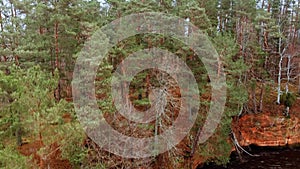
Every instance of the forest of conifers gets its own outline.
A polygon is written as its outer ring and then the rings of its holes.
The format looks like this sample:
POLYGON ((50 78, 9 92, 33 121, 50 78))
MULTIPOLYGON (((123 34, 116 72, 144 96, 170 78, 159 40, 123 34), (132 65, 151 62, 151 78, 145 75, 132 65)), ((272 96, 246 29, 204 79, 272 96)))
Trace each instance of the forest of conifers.
POLYGON ((288 119, 290 110, 300 90, 300 65, 300 0, 0 0, 0 143, 0 168, 194 168, 201 162, 214 162, 221 165, 227 163, 234 143, 230 139, 232 118, 248 114, 258 114, 264 112, 266 105, 284 105, 283 113, 288 119), (110 78, 119 63, 132 53, 141 50, 154 47, 166 49, 185 61, 194 74, 199 90, 200 106, 196 121, 189 133, 181 142, 167 152, 143 159, 124 158, 104 150, 88 137, 79 121, 74 108, 72 94, 73 71, 78 54, 86 43, 98 29, 111 22, 127 15, 145 12, 158 12, 179 17, 201 29, 219 54, 219 65, 226 76, 227 99, 223 116, 213 135, 205 143, 199 142, 198 135, 203 125, 210 105, 211 91, 210 81, 203 63, 191 48, 172 36, 145 33, 129 37, 117 43, 108 53, 105 61, 99 66, 95 80, 97 102, 107 121, 118 131, 129 136, 140 138, 156 135, 164 131, 172 122, 171 114, 177 116, 180 93, 173 79, 164 73, 154 69, 145 70, 137 74, 130 84, 130 100, 137 109, 145 110, 151 106, 149 99, 149 88, 160 86, 161 78, 168 79, 169 90, 176 99, 168 99, 165 116, 161 116, 160 123, 136 124, 117 113, 110 95, 110 78))

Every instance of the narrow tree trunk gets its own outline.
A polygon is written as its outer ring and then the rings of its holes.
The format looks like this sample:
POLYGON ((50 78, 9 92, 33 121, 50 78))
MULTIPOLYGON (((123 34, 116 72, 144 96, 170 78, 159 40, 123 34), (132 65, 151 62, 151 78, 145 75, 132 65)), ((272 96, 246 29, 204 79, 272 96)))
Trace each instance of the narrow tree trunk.
POLYGON ((261 21, 260 26, 259 38, 258 38, 260 46, 263 48, 264 48, 264 41, 263 43, 264 39, 264 35, 263 37, 265 31, 264 30, 264 22, 262 22, 261 21))
MULTIPOLYGON (((16 65, 19 65, 19 56, 16 54, 14 54, 15 61, 16 65)), ((14 39, 15 49, 18 47, 19 43, 18 42, 18 38, 15 37, 14 39)), ((17 14, 16 8, 13 8, 14 13, 14 17, 17 21, 17 14)), ((17 23, 16 21, 15 26, 15 31, 18 31, 19 27, 18 21, 17 23)))
MULTIPOLYGON (((127 82, 121 81, 121 97, 126 99, 126 101, 125 105, 122 106, 129 106, 130 104, 130 99, 129 101, 128 96, 125 95, 124 90, 128 87, 127 82)), ((123 76, 125 76, 126 68, 122 65, 120 67, 122 77, 123 76)), ((132 108, 126 107, 130 109, 132 108)))
MULTIPOLYGON (((11 17, 11 26, 14 32, 18 31, 17 30, 17 24, 14 22, 16 17, 16 9, 15 11, 14 6, 12 2, 10 2, 11 8, 10 7, 11 17)), ((18 57, 15 53, 16 43, 16 39, 15 35, 11 37, 10 42, 12 54, 12 56, 15 60, 15 64, 18 65, 19 65, 18 57)))
MULTIPOLYGON (((54 30, 55 46, 55 68, 59 70, 57 71, 60 71, 59 53, 58 37, 58 30, 59 24, 57 20, 54 25, 54 30)), ((56 95, 56 99, 59 100, 61 99, 61 80, 59 79, 56 95)))
MULTIPOLYGON (((283 49, 283 51, 281 50, 282 44, 282 37, 280 37, 279 40, 278 50, 280 57, 279 63, 278 66, 279 68, 278 73, 278 77, 277 81, 278 85, 277 90, 277 104, 280 104, 281 88, 281 84, 282 68, 282 64, 284 55, 286 48, 283 49)), ((280 26, 278 29, 278 32, 280 35, 281 31, 280 26)), ((280 24, 281 20, 279 17, 279 22, 280 24)))
POLYGON ((277 104, 280 104, 280 100, 281 90, 281 80, 282 66, 283 57, 280 53, 279 69, 278 74, 277 84, 278 82, 277 91, 277 104))
POLYGON ((58 27, 59 25, 57 21, 56 20, 54 27, 55 33, 54 31, 55 35, 54 34, 55 38, 55 58, 56 56, 55 63, 55 68, 59 69, 59 53, 58 38, 58 27))
POLYGON ((150 74, 147 74, 146 79, 146 89, 145 98, 148 98, 150 91, 150 74))
MULTIPOLYGON (((4 40, 3 29, 4 31, 3 26, 3 20, 2 15, 2 11, 0 8, 0 23, 1 35, 2 45, 1 43, 3 50, 5 46, 4 40)), ((3 1, 1 1, 1 5, 4 6, 3 1)))
POLYGON ((264 96, 265 82, 263 81, 262 83, 260 96, 259 107, 259 112, 262 112, 263 108, 263 100, 264 96))
POLYGON ((16 131, 16 133, 17 145, 20 146, 22 145, 22 137, 21 132, 21 128, 18 124, 16 131))
POLYGON ((291 55, 289 54, 287 58, 288 58, 287 69, 287 80, 285 88, 286 91, 284 92, 288 93, 289 91, 289 84, 291 76, 290 74, 291 64, 291 55))
POLYGON ((234 144, 236 149, 238 150, 236 151, 241 151, 246 153, 247 154, 252 157, 256 157, 260 155, 254 155, 248 152, 242 147, 241 146, 238 141, 236 137, 234 132, 233 131, 232 129, 231 131, 231 135, 232 135, 231 139, 234 144))
POLYGON ((255 86, 252 90, 252 97, 253 103, 254 111, 255 115, 257 112, 257 108, 256 95, 256 88, 255 86))
MULTIPOLYGON (((2 49, 5 49, 6 44, 5 46, 3 31, 4 33, 3 24, 2 12, 0 9, 0 25, 1 33, 0 31, 1 35, 1 39, 2 43, 1 42, 2 49)), ((8 61, 7 60, 7 58, 4 54, 3 59, 4 57, 4 62, 8 61)), ((3 1, 1 1, 1 5, 4 6, 3 1)), ((1 57, 0 60, 1 62, 1 57)))
POLYGON ((17 112, 17 126, 16 133, 15 131, 17 144, 19 146, 23 145, 22 144, 22 134, 21 127, 21 123, 20 119, 21 121, 20 112, 17 112))

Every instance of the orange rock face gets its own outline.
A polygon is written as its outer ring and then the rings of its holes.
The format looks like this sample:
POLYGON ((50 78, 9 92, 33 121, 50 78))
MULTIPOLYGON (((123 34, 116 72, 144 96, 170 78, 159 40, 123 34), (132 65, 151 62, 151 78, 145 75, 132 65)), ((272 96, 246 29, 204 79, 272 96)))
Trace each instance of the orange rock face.
POLYGON ((300 118, 292 114, 290 118, 287 118, 281 115, 263 114, 252 114, 250 115, 246 115, 239 119, 234 121, 232 127, 241 146, 247 146, 253 144, 259 146, 282 146, 296 144, 300 143, 300 118))

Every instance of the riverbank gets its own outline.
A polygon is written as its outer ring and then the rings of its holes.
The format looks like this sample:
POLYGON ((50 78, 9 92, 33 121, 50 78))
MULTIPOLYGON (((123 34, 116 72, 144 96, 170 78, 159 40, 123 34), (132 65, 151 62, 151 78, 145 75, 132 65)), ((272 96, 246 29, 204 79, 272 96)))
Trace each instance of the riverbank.
POLYGON ((242 159, 240 159, 239 154, 238 156, 237 152, 233 152, 230 157, 231 159, 229 163, 225 166, 218 166, 214 164, 206 164, 202 167, 198 167, 198 169, 241 169, 245 168, 250 169, 298 169, 300 165, 300 147, 292 147, 288 146, 280 147, 264 147, 254 146, 252 145, 248 147, 245 147, 245 149, 256 156, 252 157, 246 154, 242 155, 242 159))
MULTIPOLYGON (((232 130, 240 147, 241 146, 250 153, 260 155, 253 157, 244 153, 241 155, 243 159, 238 154, 233 146, 230 163, 226 166, 233 169, 242 168, 280 168, 296 169, 300 164, 300 149, 298 146, 300 145, 300 101, 299 98, 290 110, 290 117, 283 116, 284 107, 281 105, 270 104, 266 105, 262 113, 254 114, 247 114, 239 118, 235 117, 232 122, 232 130), (295 150, 294 147, 298 147, 295 150)), ((209 169, 221 169, 225 167, 212 165, 213 167, 207 165, 203 165, 209 169)))

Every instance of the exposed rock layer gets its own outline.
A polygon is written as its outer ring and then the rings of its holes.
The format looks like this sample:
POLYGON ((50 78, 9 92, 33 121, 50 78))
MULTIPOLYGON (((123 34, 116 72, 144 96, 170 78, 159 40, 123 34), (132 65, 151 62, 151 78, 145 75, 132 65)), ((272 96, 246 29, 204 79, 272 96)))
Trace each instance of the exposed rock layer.
POLYGON ((300 143, 300 118, 292 114, 290 118, 287 118, 281 115, 277 115, 257 114, 252 114, 250 115, 246 115, 238 120, 234 120, 232 126, 233 124, 233 129, 235 134, 241 146, 247 146, 253 144, 259 146, 280 146, 291 145, 300 143))

